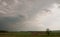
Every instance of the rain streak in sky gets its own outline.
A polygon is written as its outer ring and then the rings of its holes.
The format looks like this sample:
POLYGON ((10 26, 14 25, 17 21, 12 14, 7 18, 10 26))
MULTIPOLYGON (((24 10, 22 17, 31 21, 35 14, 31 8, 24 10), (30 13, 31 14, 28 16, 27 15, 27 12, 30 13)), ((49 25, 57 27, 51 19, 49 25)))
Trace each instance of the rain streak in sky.
POLYGON ((60 1, 58 0, 0 0, 0 30, 4 30, 13 31, 44 31, 48 28, 51 30, 60 30, 60 1))

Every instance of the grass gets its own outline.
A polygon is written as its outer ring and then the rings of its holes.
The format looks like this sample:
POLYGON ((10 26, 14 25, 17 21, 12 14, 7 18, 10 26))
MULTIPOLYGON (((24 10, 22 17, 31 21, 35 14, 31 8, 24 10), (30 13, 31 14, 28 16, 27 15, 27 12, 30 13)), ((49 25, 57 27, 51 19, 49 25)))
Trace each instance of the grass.
POLYGON ((46 33, 42 34, 36 33, 38 34, 33 34, 30 32, 9 32, 7 33, 0 33, 0 37, 56 37, 60 37, 60 32, 50 32, 50 35, 48 36, 46 33))

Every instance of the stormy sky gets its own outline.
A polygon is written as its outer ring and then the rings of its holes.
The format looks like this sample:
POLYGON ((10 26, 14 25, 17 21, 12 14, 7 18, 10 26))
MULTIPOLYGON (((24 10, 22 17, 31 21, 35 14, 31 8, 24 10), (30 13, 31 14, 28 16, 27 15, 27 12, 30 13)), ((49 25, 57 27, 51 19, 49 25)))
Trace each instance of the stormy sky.
POLYGON ((44 31, 48 28, 51 30, 60 30, 60 1, 58 0, 0 0, 0 30, 4 30, 13 31, 44 31))

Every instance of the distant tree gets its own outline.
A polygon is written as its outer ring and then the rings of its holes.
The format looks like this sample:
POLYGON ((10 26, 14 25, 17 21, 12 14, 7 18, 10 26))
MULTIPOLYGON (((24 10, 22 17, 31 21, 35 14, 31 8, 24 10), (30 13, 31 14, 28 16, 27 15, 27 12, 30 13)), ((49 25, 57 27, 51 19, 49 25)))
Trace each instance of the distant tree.
POLYGON ((49 36, 50 35, 50 31, 48 27, 46 30, 47 35, 49 36))
POLYGON ((0 29, 0 33, 7 33, 9 31, 1 30, 0 29))

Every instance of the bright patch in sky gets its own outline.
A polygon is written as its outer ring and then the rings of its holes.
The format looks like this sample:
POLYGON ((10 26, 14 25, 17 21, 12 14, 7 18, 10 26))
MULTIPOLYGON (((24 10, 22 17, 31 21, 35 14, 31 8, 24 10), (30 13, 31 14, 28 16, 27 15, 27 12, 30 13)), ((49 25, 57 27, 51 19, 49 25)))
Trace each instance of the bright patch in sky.
MULTIPOLYGON (((45 11, 43 18, 44 16, 44 18, 41 19, 43 20, 42 23, 45 27, 50 29, 51 30, 60 30, 60 7, 59 9, 60 5, 60 4, 56 3, 52 4, 52 6, 46 10, 50 10, 50 13, 46 12, 48 13, 47 15, 45 11), (45 16, 45 14, 46 14, 46 15, 45 16)), ((40 16, 40 18, 41 18, 41 17, 40 16)))
POLYGON ((53 4, 46 9, 44 9, 41 11, 39 11, 39 12, 33 19, 29 20, 24 23, 25 25, 23 30, 26 29, 24 30, 29 29, 30 31, 30 29, 35 31, 36 29, 38 31, 42 30, 40 31, 44 31, 48 28, 51 30, 60 30, 60 7, 59 9, 60 4, 56 3, 53 4), (35 30, 34 30, 34 29, 35 29, 35 30))

